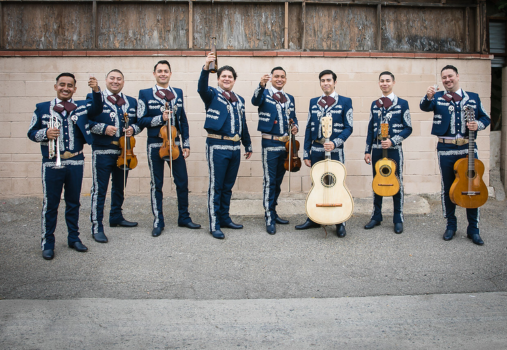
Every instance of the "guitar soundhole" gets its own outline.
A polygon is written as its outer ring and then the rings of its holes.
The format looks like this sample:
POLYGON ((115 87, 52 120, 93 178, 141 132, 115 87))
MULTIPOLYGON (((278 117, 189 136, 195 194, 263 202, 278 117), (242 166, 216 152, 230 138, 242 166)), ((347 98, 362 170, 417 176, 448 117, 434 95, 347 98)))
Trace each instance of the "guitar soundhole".
POLYGON ((380 167, 380 171, 381 175, 386 177, 390 175, 392 171, 390 167, 385 165, 380 167))
POLYGON ((476 172, 473 170, 468 170, 467 173, 468 178, 471 178, 472 179, 476 177, 476 172))
POLYGON ((336 181, 336 177, 334 174, 330 173, 324 173, 321 178, 321 182, 324 187, 332 187, 335 185, 336 181))

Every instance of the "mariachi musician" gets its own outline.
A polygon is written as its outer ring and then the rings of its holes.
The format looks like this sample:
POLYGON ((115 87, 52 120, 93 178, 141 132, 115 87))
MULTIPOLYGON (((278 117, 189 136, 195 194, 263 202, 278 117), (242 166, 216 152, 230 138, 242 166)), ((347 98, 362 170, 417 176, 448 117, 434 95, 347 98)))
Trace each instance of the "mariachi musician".
MULTIPOLYGON (((319 75, 320 86, 323 92, 322 96, 311 99, 309 107, 309 111, 305 134, 304 149, 304 163, 309 167, 313 166, 317 162, 325 159, 325 152, 331 152, 331 159, 344 163, 344 152, 343 147, 345 142, 352 133, 353 129, 353 114, 352 99, 340 95, 335 91, 337 74, 330 70, 324 70, 319 75), (322 133, 321 117, 331 115, 333 122, 330 142, 325 142, 322 133)), ((296 229, 302 230, 321 226, 308 218, 306 222, 300 225, 295 226, 296 229)), ((336 225, 337 236, 341 238, 346 236, 345 222, 336 225)))
POLYGON ((178 226, 193 229, 197 229, 202 226, 192 222, 188 209, 188 174, 185 160, 190 154, 189 127, 183 103, 183 93, 181 89, 168 86, 172 73, 168 60, 160 60, 154 67, 153 75, 156 81, 156 85, 150 88, 139 91, 138 106, 138 126, 148 129, 147 154, 151 177, 151 202, 154 219, 152 234, 153 238, 160 236, 165 226, 162 204, 163 200, 163 193, 164 167, 166 163, 170 166, 176 188, 178 205, 178 226), (171 161, 162 159, 159 154, 163 141, 160 135, 161 127, 169 123, 176 128, 177 134, 175 138, 175 143, 179 150, 179 156, 171 161))
MULTIPOLYGON (((442 185, 441 198, 444 218, 447 218, 447 226, 443 236, 443 240, 450 241, 454 236, 457 229, 457 219, 455 215, 456 204, 451 201, 449 194, 450 189, 455 179, 454 165, 458 159, 465 158, 468 154, 468 140, 469 130, 476 131, 484 130, 491 122, 490 118, 483 106, 478 94, 471 92, 467 92, 460 88, 459 82, 460 78, 457 68, 451 65, 447 65, 441 69, 441 78, 445 91, 437 91, 435 86, 428 87, 426 95, 422 99, 420 103, 421 110, 434 113, 431 134, 438 136, 437 153, 441 173, 442 185), (469 123, 465 119, 463 111, 465 106, 470 106, 475 112, 475 121, 469 123)), ((466 208, 468 221, 467 236, 475 244, 480 245, 484 244, 479 232, 479 208, 466 208)), ((477 147, 475 153, 477 158, 477 147)))
POLYGON ((266 83, 270 80, 270 76, 266 74, 262 76, 259 85, 255 91, 251 101, 254 106, 258 106, 259 121, 258 124, 258 130, 262 132, 262 150, 263 178, 263 204, 265 211, 266 232, 270 234, 276 234, 276 223, 281 224, 288 224, 290 221, 280 218, 277 213, 276 209, 278 198, 281 192, 281 185, 286 171, 284 165, 287 155, 285 144, 289 141, 289 120, 293 119, 293 124, 290 132, 295 135, 298 131, 298 123, 295 111, 295 101, 293 96, 283 91, 283 88, 287 82, 286 71, 281 67, 276 67, 271 70, 271 87, 266 89, 266 83))
POLYGON ((93 89, 92 100, 88 103, 84 101, 76 101, 72 98, 77 89, 75 76, 70 73, 61 73, 57 78, 54 87, 56 98, 50 101, 37 104, 27 135, 32 141, 40 143, 42 156, 42 182, 43 192, 41 246, 43 258, 47 260, 53 259, 55 246, 55 232, 61 195, 63 189, 66 207, 65 216, 68 232, 68 246, 79 252, 85 252, 89 249, 82 243, 79 237, 79 213, 84 163, 83 147, 85 143, 93 143, 89 128, 88 115, 101 113, 102 105, 100 90, 95 77, 89 80, 88 85, 93 89))
MULTIPOLYGON (((141 128, 136 125, 137 117, 137 102, 135 98, 126 95, 121 92, 124 86, 124 75, 119 69, 113 69, 106 76, 106 89, 102 92, 103 108, 102 113, 96 116, 90 115, 90 128, 93 136, 92 153, 92 177, 93 181, 91 191, 91 212, 90 216, 92 235, 95 240, 100 243, 107 243, 108 239, 104 232, 103 221, 104 204, 110 177, 111 179, 111 203, 109 217, 109 227, 119 226, 124 227, 136 227, 138 222, 132 222, 125 219, 122 212, 122 207, 124 200, 124 192, 128 175, 128 170, 122 170, 117 165, 117 161, 122 151, 119 142, 121 135, 132 136, 141 132, 141 128), (127 113, 130 127, 125 131, 125 113, 127 113)), ((88 94, 87 101, 91 101, 92 95, 88 94)))
MULTIPOLYGON (((395 174, 399 181, 400 185, 400 190, 393 196, 394 212, 393 218, 394 226, 394 232, 400 235, 403 231, 403 205, 404 201, 403 170, 404 160, 402 146, 402 141, 406 139, 412 132, 411 119, 408 102, 400 98, 393 93, 393 88, 395 84, 395 78, 393 74, 387 70, 379 74, 379 86, 382 92, 382 97, 372 102, 368 127, 368 132, 366 140, 365 162, 372 165, 373 176, 376 176, 375 164, 383 155, 382 149, 387 149, 387 157, 396 163, 396 169, 395 174), (380 132, 382 123, 388 124, 389 136, 386 140, 382 141, 380 132)), ((375 193, 374 194, 373 212, 369 223, 364 226, 365 229, 371 229, 381 224, 382 218, 382 205, 383 197, 375 193)))

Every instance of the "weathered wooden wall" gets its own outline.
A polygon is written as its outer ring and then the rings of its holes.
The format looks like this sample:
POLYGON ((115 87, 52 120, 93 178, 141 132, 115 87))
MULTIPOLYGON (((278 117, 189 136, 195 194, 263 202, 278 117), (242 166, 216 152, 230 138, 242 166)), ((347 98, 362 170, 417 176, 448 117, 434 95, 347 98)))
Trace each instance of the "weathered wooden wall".
POLYGON ((485 52, 485 11, 484 0, 407 0, 403 2, 371 0, 294 0, 288 1, 278 0, 255 2, 251 0, 234 1, 226 0, 204 1, 130 1, 92 0, 72 1, 51 0, 36 2, 25 2, 21 0, 0 0, 0 49, 15 50, 81 50, 86 49, 109 50, 150 50, 167 49, 171 50, 208 49, 211 36, 217 36, 217 49, 240 50, 271 50, 382 51, 415 52, 485 52))

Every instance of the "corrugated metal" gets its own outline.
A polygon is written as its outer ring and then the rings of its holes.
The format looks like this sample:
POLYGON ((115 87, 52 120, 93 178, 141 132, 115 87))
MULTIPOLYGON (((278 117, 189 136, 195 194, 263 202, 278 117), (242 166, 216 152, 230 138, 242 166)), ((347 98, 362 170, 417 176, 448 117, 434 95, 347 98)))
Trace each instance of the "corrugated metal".
MULTIPOLYGON (((490 22, 489 26, 490 46, 490 53, 505 53, 505 41, 506 39, 505 34, 506 28, 506 23, 496 22, 490 22)), ((505 57, 495 57, 492 61, 492 67, 503 67, 505 63, 505 57)))

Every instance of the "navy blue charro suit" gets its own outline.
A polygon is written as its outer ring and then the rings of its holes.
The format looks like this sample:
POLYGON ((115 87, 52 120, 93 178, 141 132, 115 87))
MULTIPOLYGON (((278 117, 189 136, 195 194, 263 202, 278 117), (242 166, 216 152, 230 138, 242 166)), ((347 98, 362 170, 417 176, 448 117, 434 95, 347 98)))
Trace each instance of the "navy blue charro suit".
POLYGON ((263 133, 262 144, 263 184, 263 204, 265 211, 265 215, 266 225, 271 225, 277 217, 276 207, 278 198, 281 192, 281 185, 286 171, 284 165, 287 156, 287 152, 285 146, 286 141, 281 141, 277 139, 267 139, 263 136, 283 136, 290 135, 289 126, 289 119, 292 119, 297 127, 298 122, 296 117, 294 96, 281 91, 287 100, 284 104, 272 98, 277 89, 261 87, 260 83, 255 91, 251 101, 254 106, 258 106, 258 113, 259 117, 258 126, 258 130, 263 133))
POLYGON ((323 96, 312 98, 309 105, 309 111, 305 133, 304 148, 304 159, 310 159, 312 167, 316 163, 325 159, 325 152, 323 144, 325 140, 322 135, 322 131, 321 118, 328 115, 332 116, 332 133, 329 140, 334 143, 335 147, 331 152, 331 159, 345 163, 343 147, 345 142, 353 131, 353 114, 352 101, 350 98, 338 95, 335 91, 329 96, 334 99, 334 103, 330 105, 325 104, 323 96))
POLYGON ((210 233, 219 229, 223 226, 232 222, 229 212, 232 190, 237 176, 241 155, 240 146, 242 142, 246 152, 252 152, 251 141, 246 122, 245 115, 244 99, 235 93, 238 102, 231 102, 221 95, 223 91, 220 87, 216 88, 208 86, 210 71, 202 70, 198 84, 198 92, 205 105, 206 115, 204 127, 210 135, 215 135, 219 137, 238 137, 238 141, 213 138, 208 136, 206 143, 206 153, 209 170, 208 209, 210 233))
POLYGON ((92 144, 92 138, 89 128, 88 114, 99 114, 102 109, 101 93, 92 93, 93 99, 87 103, 86 101, 67 101, 78 107, 69 113, 65 111, 60 113, 53 111, 54 106, 61 101, 54 99, 50 101, 37 104, 31 122, 27 135, 31 141, 40 143, 42 156, 42 180, 43 194, 41 238, 41 250, 55 249, 55 238, 54 233, 56 228, 58 211, 62 191, 64 188, 64 197, 66 205, 65 216, 68 232, 68 245, 79 242, 79 219, 80 197, 82 184, 84 161, 83 148, 85 143, 92 144), (58 139, 61 158, 61 166, 56 168, 56 156, 50 160, 47 133, 51 114, 56 116, 60 124, 60 135, 58 139))
MULTIPOLYGON (((370 110, 370 114, 366 144, 365 154, 371 154, 372 158, 371 160, 373 177, 376 176, 375 164, 379 160, 383 158, 383 151, 381 143, 381 132, 380 123, 388 123, 389 136, 392 144, 387 150, 387 157, 396 163, 396 175, 400 182, 400 189, 398 193, 393 196, 394 213, 393 218, 393 223, 401 223, 404 221, 403 212, 404 196, 403 175, 404 158, 402 147, 402 141, 406 139, 412 132, 412 127, 409 106, 407 101, 392 94, 387 98, 391 98, 392 104, 386 109, 383 105, 379 106, 378 100, 373 101, 370 110)), ((383 197, 373 193, 374 197, 373 209, 371 219, 381 223, 382 220, 382 205, 383 197)))
POLYGON ((188 174, 185 160, 183 156, 182 148, 190 149, 189 134, 189 128, 183 102, 183 93, 181 89, 170 87, 166 88, 174 94, 174 98, 169 101, 156 95, 157 91, 164 89, 155 85, 154 87, 139 91, 138 106, 138 117, 137 126, 143 129, 147 128, 148 132, 147 147, 147 154, 151 177, 151 198, 152 210, 154 217, 153 228, 161 228, 165 227, 162 205, 163 197, 162 189, 163 185, 165 162, 170 166, 170 162, 160 158, 159 154, 159 150, 164 140, 159 136, 161 127, 167 123, 163 120, 163 112, 167 102, 169 109, 173 109, 171 124, 176 127, 178 134, 175 140, 175 144, 179 147, 180 153, 179 157, 172 161, 172 173, 176 187, 177 198, 178 202, 178 225, 184 225, 192 221, 188 211, 188 174))
MULTIPOLYGON (((121 152, 119 141, 120 137, 124 135, 123 130, 125 123, 124 113, 128 113, 129 124, 134 129, 134 136, 142 131, 136 124, 137 120, 137 101, 133 98, 122 93, 117 94, 126 102, 121 107, 107 99, 112 93, 107 90, 102 92, 103 108, 102 113, 96 116, 92 115, 89 116, 90 124, 90 129, 93 137, 92 152, 92 175, 93 181, 91 191, 91 211, 90 218, 92 225, 91 230, 93 235, 103 231, 103 215, 105 199, 107 192, 110 177, 111 179, 111 206, 109 218, 110 224, 117 224, 124 220, 122 213, 122 207, 124 199, 124 185, 126 185, 128 174, 128 170, 124 172, 117 165, 117 160, 121 152), (106 135, 106 127, 113 126, 117 128, 116 134, 113 136, 106 135)), ((90 93, 87 97, 87 102, 93 98, 90 93)))
MULTIPOLYGON (((483 130, 490 124, 491 120, 484 108, 478 94, 460 89, 456 92, 462 97, 461 101, 455 102, 454 100, 448 101, 444 98, 445 91, 436 92, 430 101, 425 94, 420 103, 420 107, 422 111, 434 113, 433 119, 432 134, 441 138, 455 139, 460 137, 467 138, 469 134, 463 110, 465 106, 469 106, 473 108, 475 112, 475 116, 478 126, 478 131, 483 130)), ((457 231, 457 219, 455 215, 455 210, 456 206, 450 199, 449 194, 450 188, 455 178, 454 169, 454 165, 457 160, 464 158, 468 155, 468 144, 458 145, 438 142, 437 147, 437 153, 440 169, 442 182, 441 199, 444 218, 447 218, 447 230, 457 231)), ((475 209, 466 209, 468 222, 467 235, 479 234, 479 208, 475 209)), ((477 146, 474 153, 477 159, 477 146)))

